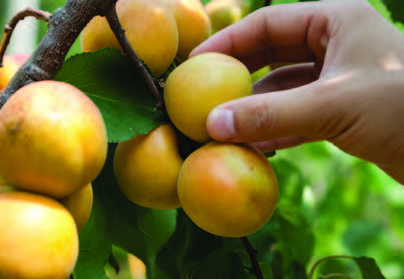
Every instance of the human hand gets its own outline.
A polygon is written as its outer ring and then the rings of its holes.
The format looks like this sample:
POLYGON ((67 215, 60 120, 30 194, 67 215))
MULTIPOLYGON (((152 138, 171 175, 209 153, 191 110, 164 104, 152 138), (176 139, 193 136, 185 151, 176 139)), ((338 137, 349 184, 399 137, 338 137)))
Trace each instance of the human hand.
POLYGON ((240 60, 253 72, 269 64, 279 62, 300 63, 275 70, 254 85, 255 95, 223 104, 212 110, 207 121, 208 132, 215 140, 233 142, 252 142, 263 151, 287 148, 308 142, 327 140, 346 152, 355 156, 374 163, 398 181, 404 184, 404 36, 379 14, 365 0, 346 0, 301 3, 273 6, 260 9, 237 23, 217 33, 194 50, 190 56, 210 51, 214 51, 228 54, 240 60))

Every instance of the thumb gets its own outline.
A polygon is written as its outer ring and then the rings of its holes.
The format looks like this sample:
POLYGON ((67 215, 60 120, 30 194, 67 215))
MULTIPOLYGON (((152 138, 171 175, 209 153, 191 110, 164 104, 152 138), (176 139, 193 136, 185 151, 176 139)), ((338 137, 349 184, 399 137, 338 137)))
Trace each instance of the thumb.
POLYGON ((342 132, 350 123, 348 118, 345 114, 344 98, 340 94, 336 94, 329 86, 324 87, 320 81, 316 81, 307 85, 289 90, 253 95, 225 103, 213 109, 210 113, 207 120, 207 126, 208 132, 212 138, 218 141, 241 142, 254 142, 265 141, 273 139, 298 136, 310 140, 321 140, 330 138, 335 136, 342 132))

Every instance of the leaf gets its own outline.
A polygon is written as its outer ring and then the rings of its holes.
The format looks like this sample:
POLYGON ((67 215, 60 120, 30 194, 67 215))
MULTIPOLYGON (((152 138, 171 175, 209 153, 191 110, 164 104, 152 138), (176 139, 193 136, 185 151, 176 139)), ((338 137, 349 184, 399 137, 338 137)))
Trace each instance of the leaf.
POLYGON ((352 258, 356 263, 360 270, 364 279, 385 279, 385 278, 378 267, 374 259, 366 257, 354 257, 356 258, 352 258))
POLYGON ((214 251, 202 261, 192 279, 247 279, 249 278, 240 260, 235 252, 223 249, 219 249, 214 251))
POLYGON ((162 113, 154 110, 154 102, 145 84, 137 72, 136 68, 129 59, 121 54, 119 50, 115 49, 104 49, 90 53, 83 53, 69 58, 57 75, 55 80, 66 82, 75 86, 89 96, 101 111, 107 130, 109 142, 116 142, 130 139, 138 133, 143 134, 147 133, 156 126, 166 121, 162 113))
POLYGON ((79 256, 73 274, 75 279, 107 279, 106 275, 104 271, 104 266, 112 252, 112 244, 107 233, 107 221, 104 214, 98 197, 97 196, 97 192, 94 191, 94 199, 92 211, 89 221, 79 234, 79 241, 80 245, 79 256))

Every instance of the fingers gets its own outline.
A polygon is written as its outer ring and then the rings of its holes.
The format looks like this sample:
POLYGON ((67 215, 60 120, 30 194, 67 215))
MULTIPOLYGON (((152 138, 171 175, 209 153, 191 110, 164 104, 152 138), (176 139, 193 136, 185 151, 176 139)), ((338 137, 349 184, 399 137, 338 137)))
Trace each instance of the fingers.
POLYGON ((322 38, 327 30, 328 20, 317 20, 326 17, 322 2, 316 2, 314 3, 300 3, 289 5, 278 5, 261 9, 251 14, 240 21, 219 32, 211 37, 194 50, 190 56, 193 56, 203 52, 214 51, 227 54, 239 59, 250 68, 254 70, 273 62, 313 62, 313 46, 322 44, 322 38), (307 42, 310 40, 316 40, 316 42, 307 42))
POLYGON ((303 137, 309 141, 329 139, 337 135, 349 125, 349 118, 345 118, 344 111, 346 107, 344 98, 336 98, 336 94, 330 91, 331 89, 323 87, 321 82, 317 81, 305 86, 288 90, 254 95, 229 102, 219 106, 212 110, 207 119, 207 129, 212 138, 219 141, 236 142, 258 142, 281 138, 296 137, 303 137))
POLYGON ((253 90, 254 94, 268 92, 281 91, 299 87, 305 85, 314 81, 318 78, 315 67, 313 63, 305 64, 287 66, 283 67, 275 70, 255 83, 253 90))

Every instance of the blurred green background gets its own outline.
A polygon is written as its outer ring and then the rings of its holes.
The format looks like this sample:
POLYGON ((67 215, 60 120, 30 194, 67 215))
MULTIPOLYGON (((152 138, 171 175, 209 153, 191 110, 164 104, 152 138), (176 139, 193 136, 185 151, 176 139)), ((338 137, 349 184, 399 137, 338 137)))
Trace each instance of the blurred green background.
MULTIPOLYGON (((344 254, 354 256, 367 256, 375 259, 386 277, 392 279, 404 279, 404 188, 386 175, 373 165, 347 155, 328 143, 320 142, 280 151, 271 160, 279 176, 280 187, 291 187, 287 191, 302 191, 306 215, 312 223, 312 228, 316 235, 314 256, 312 262, 329 255, 344 254)), ((13 38, 8 53, 17 52, 31 52, 46 30, 46 23, 29 20, 24 20, 16 30, 22 34, 13 38)), ((38 8, 52 12, 64 4, 65 0, 34 0, 30 1, 16 0, 0 0, 0 26, 4 26, 14 11, 21 9, 28 6, 38 8)), ((383 15, 402 29, 400 21, 404 21, 404 0, 369 0, 383 15)), ((321 266, 322 269, 327 269, 327 273, 334 270, 339 273, 343 270, 352 268, 343 261, 335 262, 330 261, 321 266)), ((77 41, 69 55, 80 53, 80 45, 77 41)), ((296 2, 292 0, 276 0, 273 4, 296 2)))

